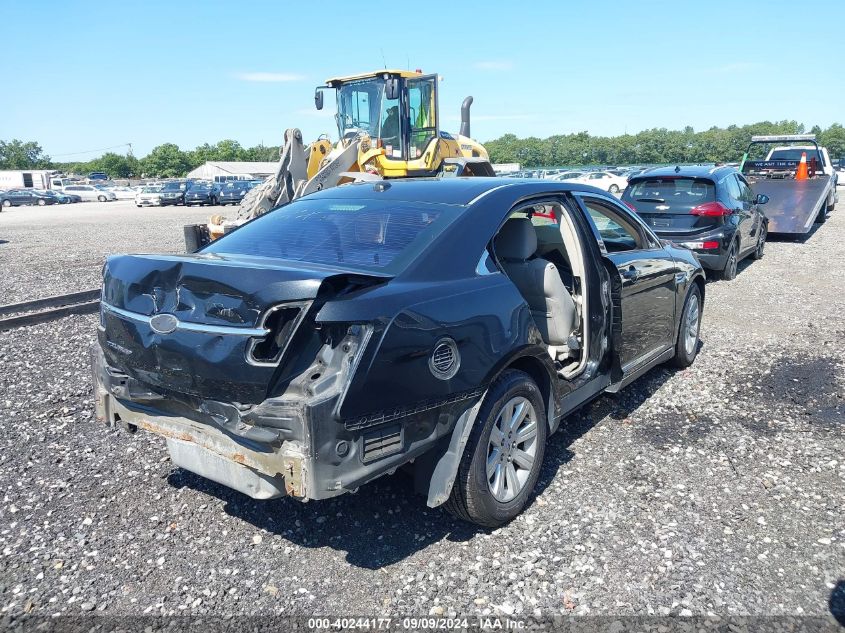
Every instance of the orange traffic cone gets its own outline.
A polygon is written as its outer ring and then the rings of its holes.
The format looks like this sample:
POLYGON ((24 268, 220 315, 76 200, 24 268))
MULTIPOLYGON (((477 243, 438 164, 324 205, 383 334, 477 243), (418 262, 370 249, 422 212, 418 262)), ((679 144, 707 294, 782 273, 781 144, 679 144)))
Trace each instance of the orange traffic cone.
POLYGON ((795 180, 808 180, 808 170, 806 152, 802 152, 801 158, 795 174, 795 180))

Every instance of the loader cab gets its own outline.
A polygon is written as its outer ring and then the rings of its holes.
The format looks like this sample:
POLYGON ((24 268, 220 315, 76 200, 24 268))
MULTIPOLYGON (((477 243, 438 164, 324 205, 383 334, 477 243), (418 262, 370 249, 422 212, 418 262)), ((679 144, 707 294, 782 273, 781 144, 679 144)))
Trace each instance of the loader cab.
POLYGON ((323 108, 323 91, 332 88, 336 89, 337 103, 336 123, 341 140, 360 133, 369 135, 375 146, 385 149, 385 158, 389 160, 406 161, 420 159, 431 142, 439 137, 437 75, 428 75, 407 71, 385 71, 377 73, 329 80, 326 87, 318 87, 315 96, 315 104, 319 110, 323 108))

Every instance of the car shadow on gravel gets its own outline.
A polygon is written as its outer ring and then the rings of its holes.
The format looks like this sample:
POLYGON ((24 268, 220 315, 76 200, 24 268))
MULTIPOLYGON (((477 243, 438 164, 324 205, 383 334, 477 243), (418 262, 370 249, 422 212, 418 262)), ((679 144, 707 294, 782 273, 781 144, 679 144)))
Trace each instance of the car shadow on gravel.
POLYGON ((329 548, 346 552, 346 561, 355 566, 370 569, 377 569, 394 564, 444 539, 455 542, 464 542, 486 530, 457 520, 441 508, 427 508, 424 497, 415 493, 412 478, 400 471, 396 475, 383 477, 361 488, 357 494, 348 494, 327 500, 305 503, 289 498, 262 501, 254 500, 226 487, 177 467, 168 478, 168 483, 176 488, 187 487, 222 500, 226 513, 299 546, 310 548, 329 548))
MULTIPOLYGON (((367 569, 377 569, 394 564, 444 539, 454 542, 465 542, 480 534, 489 534, 491 530, 472 525, 456 519, 443 509, 427 507, 425 497, 415 492, 412 477, 401 471, 392 476, 386 476, 362 487, 357 494, 348 494, 327 500, 305 503, 288 498, 260 501, 249 498, 227 487, 177 467, 166 479, 175 488, 185 487, 221 499, 226 513, 299 546, 311 548, 330 548, 346 552, 346 559, 350 564, 367 569)), ((528 505, 549 486, 559 468, 575 456, 568 447, 605 417, 600 405, 595 403, 568 418, 547 444, 543 467, 528 505)))
MULTIPOLYGON (((302 547, 315 548, 327 547, 346 552, 346 562, 362 568, 377 569, 394 564, 444 539, 455 542, 463 542, 490 531, 457 520, 441 508, 427 508, 424 497, 415 493, 412 478, 399 471, 396 475, 383 477, 361 488, 360 492, 318 502, 304 503, 288 498, 265 501, 256 501, 226 487, 177 467, 168 478, 168 483, 176 488, 187 487, 222 500, 226 513, 302 547)), ((632 414, 674 374, 675 370, 662 366, 650 371, 618 394, 603 396, 566 418, 546 447, 544 463, 530 503, 552 483, 559 469, 577 456, 569 447, 606 417, 628 425, 632 414)), ((648 428, 652 435, 666 432, 661 429, 648 428)), ((678 434, 672 429, 669 434, 674 439, 678 434)))
POLYGON ((777 425, 768 416, 765 420, 755 419, 740 420, 741 424, 750 430, 766 435, 775 435, 784 429, 789 431, 814 429, 826 431, 842 430, 845 417, 845 400, 839 380, 840 364, 837 358, 829 356, 783 355, 774 360, 769 369, 761 368, 756 380, 762 388, 763 399, 771 403, 770 410, 778 413, 777 418, 783 418, 777 425))
POLYGON ((767 233, 766 242, 772 242, 791 243, 802 244, 813 237, 815 234, 825 224, 815 222, 807 233, 801 234, 767 233))
POLYGON ((838 580, 831 593, 828 601, 829 611, 834 618, 841 626, 845 627, 845 579, 838 580))

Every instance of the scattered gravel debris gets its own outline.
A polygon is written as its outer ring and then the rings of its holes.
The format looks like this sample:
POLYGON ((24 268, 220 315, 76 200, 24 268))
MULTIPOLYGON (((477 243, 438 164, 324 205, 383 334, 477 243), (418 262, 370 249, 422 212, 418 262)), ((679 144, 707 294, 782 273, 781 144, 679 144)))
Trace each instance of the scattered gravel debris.
MULTIPOLYGON (((459 522, 439 509, 429 509, 404 475, 383 478, 352 495, 305 504, 285 499, 261 503, 171 465, 163 441, 143 433, 129 435, 94 423, 88 349, 95 340, 96 315, 76 316, 0 334, 0 608, 3 614, 165 614, 499 615, 612 614, 662 615, 826 614, 834 600, 845 603, 845 432, 845 296, 845 210, 842 205, 806 242, 772 241, 762 262, 744 261, 736 281, 708 283, 700 357, 689 370, 655 369, 615 397, 603 397, 571 418, 550 441, 535 501, 513 523, 489 533, 459 522)), ((181 250, 183 223, 203 220, 208 210, 126 210, 113 203, 89 211, 89 205, 0 213, 0 260, 6 301, 22 300, 97 286, 103 255, 111 251, 181 250)))

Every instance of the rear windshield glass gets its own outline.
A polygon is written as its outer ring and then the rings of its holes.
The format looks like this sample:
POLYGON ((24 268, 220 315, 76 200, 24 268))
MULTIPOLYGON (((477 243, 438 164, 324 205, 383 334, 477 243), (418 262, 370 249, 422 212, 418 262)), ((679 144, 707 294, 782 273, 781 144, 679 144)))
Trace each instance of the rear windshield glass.
POLYGON ((383 271, 394 275, 408 266, 458 215, 460 207, 386 201, 321 199, 298 201, 268 213, 211 243, 202 253, 253 255, 302 262, 383 271))
POLYGON ((667 205, 671 208, 690 208, 708 202, 712 202, 716 200, 715 186, 713 182, 705 179, 701 179, 670 177, 659 177, 638 180, 630 184, 626 190, 623 198, 636 204, 638 211, 641 204, 647 208, 653 205, 667 205))
POLYGON ((806 159, 808 162, 815 158, 817 162, 822 162, 816 149, 798 148, 785 148, 783 149, 777 149, 772 151, 769 160, 801 160, 802 153, 806 153, 806 159))

